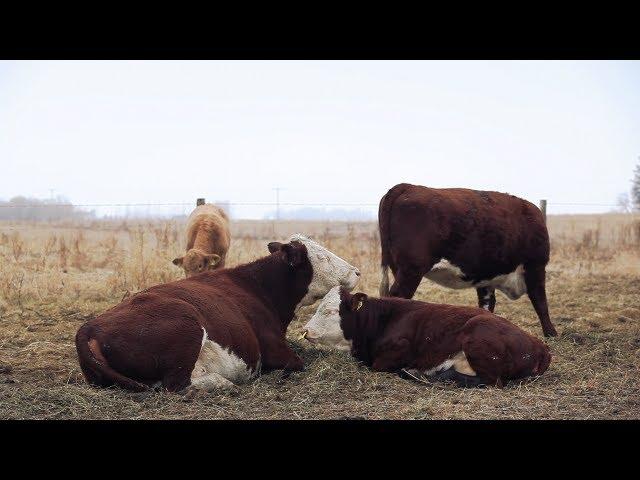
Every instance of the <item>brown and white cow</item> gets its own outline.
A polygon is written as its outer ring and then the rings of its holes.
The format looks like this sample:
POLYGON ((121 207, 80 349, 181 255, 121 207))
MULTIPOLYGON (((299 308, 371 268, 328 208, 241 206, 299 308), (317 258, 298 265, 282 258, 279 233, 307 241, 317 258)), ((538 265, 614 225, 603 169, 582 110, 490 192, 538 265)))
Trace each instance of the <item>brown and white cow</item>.
POLYGON ((539 318, 545 336, 556 336, 556 331, 549 317, 545 286, 545 267, 549 260, 549 237, 542 213, 535 205, 523 199, 504 193, 454 188, 437 189, 403 183, 393 187, 382 198, 379 207, 379 227, 381 246, 382 281, 380 287, 380 296, 412 298, 423 277, 450 288, 476 288, 479 306, 493 313, 495 305, 495 289, 500 290, 511 299, 516 299, 527 293, 539 318), (393 272, 395 281, 389 290, 388 268, 393 272))
POLYGON ((101 386, 117 385, 132 390, 141 391, 153 386, 163 387, 170 391, 179 391, 189 386, 206 390, 226 387, 248 381, 261 371, 274 369, 303 370, 303 363, 287 344, 285 334, 297 308, 314 303, 337 284, 351 290, 358 283, 359 271, 317 243, 297 233, 286 244, 271 242, 268 246, 271 255, 238 267, 204 272, 186 279, 155 286, 139 293, 84 324, 76 334, 76 344, 81 368, 88 382, 101 386))
POLYGON ((204 204, 196 207, 190 215, 187 221, 186 232, 187 237, 186 254, 173 260, 173 264, 184 269, 187 278, 206 270, 211 270, 219 268, 224 268, 226 256, 230 243, 229 221, 225 212, 220 208, 212 204, 204 204))
POLYGON ((344 350, 349 349, 355 357, 376 371, 393 372, 418 380, 452 380, 462 386, 495 385, 501 387, 508 380, 540 375, 548 369, 551 359, 548 347, 541 341, 508 321, 481 308, 436 304, 397 298, 370 298, 364 293, 351 294, 336 286, 324 298, 316 313, 306 325, 304 337, 310 342, 344 350))

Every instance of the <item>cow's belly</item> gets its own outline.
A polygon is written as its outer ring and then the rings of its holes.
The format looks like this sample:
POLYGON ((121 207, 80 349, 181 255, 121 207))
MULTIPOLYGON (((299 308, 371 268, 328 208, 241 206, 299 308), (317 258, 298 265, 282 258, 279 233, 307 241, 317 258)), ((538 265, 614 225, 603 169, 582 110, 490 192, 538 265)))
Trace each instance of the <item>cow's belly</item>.
POLYGON ((470 280, 463 280, 466 276, 464 272, 457 266, 443 258, 436 264, 432 268, 424 277, 438 284, 446 287, 455 289, 474 288, 491 287, 500 290, 511 299, 516 299, 522 296, 526 291, 526 285, 524 279, 524 268, 521 263, 513 272, 475 283, 470 280))
POLYGON ((214 341, 210 340, 205 330, 203 328, 203 337, 201 349, 191 374, 191 384, 202 389, 209 390, 231 386, 231 384, 241 384, 247 382, 259 374, 260 370, 260 361, 254 370, 241 358, 231 351, 231 349, 226 349, 214 341))

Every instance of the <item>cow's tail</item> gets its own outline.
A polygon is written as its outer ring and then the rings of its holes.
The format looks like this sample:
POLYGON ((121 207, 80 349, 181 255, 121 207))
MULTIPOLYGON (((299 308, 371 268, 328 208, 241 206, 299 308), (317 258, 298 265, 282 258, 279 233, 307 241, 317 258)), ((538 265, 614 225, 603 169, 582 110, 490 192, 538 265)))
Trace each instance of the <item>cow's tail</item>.
POLYGON ((389 194, 389 192, 380 200, 378 220, 379 233, 381 248, 381 281, 379 289, 379 296, 382 297, 389 296, 389 274, 388 274, 390 259, 390 239, 388 234, 390 209, 387 205, 388 201, 386 200, 389 194))
POLYGON ((382 297, 389 296, 390 289, 389 286, 389 273, 388 275, 389 265, 381 265, 381 281, 379 289, 379 296, 382 297))
POLYGON ((398 184, 390 189, 382 198, 379 205, 378 220, 379 232, 381 247, 381 282, 379 292, 381 297, 389 295, 389 268, 395 271, 391 254, 391 241, 390 222, 393 204, 396 200, 406 189, 410 185, 406 184, 398 184))
POLYGON ((106 360, 100 360, 96 358, 90 347, 89 342, 92 340, 91 335, 92 326, 85 324, 77 331, 75 342, 81 368, 86 379, 90 383, 101 386, 107 386, 115 384, 126 389, 139 392, 149 390, 148 386, 127 377, 117 372, 109 366, 106 360))

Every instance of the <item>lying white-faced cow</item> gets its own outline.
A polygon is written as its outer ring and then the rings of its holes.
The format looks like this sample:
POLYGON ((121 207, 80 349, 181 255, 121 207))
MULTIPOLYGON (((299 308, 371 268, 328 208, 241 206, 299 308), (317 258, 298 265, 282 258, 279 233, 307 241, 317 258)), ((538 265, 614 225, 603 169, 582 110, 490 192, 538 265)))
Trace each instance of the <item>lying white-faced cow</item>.
POLYGON ((363 292, 353 295, 336 286, 324 298, 314 316, 305 326, 305 338, 313 343, 351 351, 355 357, 376 371, 393 372, 419 380, 452 380, 462 386, 495 385, 501 387, 507 380, 539 375, 545 372, 552 360, 548 348, 544 343, 503 318, 479 308, 436 304, 396 298, 369 298, 363 292))
POLYGON ((412 298, 423 276, 448 288, 476 288, 479 306, 493 312, 495 305, 495 288, 499 289, 511 299, 516 299, 527 293, 539 318, 545 336, 556 336, 556 331, 549 317, 545 286, 545 267, 549 260, 549 237, 542 213, 535 205, 523 199, 503 193, 454 188, 437 189, 408 184, 397 184, 382 197, 379 207, 379 225, 382 259, 382 282, 380 288, 380 296, 412 298), (389 290, 388 268, 392 269, 395 281, 389 290))
POLYGON ((208 390, 248 381, 263 369, 303 370, 302 360, 286 344, 285 333, 298 307, 312 304, 337 284, 351 290, 358 283, 359 271, 315 242, 301 235, 293 235, 288 243, 271 242, 268 246, 271 255, 238 267, 204 272, 186 279, 152 287, 130 298, 83 325, 75 337, 81 369, 89 382, 101 386, 118 385, 125 388, 140 391, 159 384, 170 391, 179 391, 190 385, 196 388, 208 390))

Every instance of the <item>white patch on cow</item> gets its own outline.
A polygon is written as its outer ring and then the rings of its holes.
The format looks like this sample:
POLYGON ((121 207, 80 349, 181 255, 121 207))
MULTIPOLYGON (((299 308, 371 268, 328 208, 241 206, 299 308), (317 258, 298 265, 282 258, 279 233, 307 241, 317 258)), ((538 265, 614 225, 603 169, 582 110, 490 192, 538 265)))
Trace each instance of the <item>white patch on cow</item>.
POLYGON ((463 374, 472 376, 476 376, 477 374, 470 365, 467 359, 466 355, 464 351, 459 351, 453 358, 454 363, 453 366, 456 371, 463 374))
POLYGON ((197 388, 209 391, 219 388, 225 388, 235 384, 241 384, 247 382, 259 374, 260 368, 260 363, 254 371, 246 363, 246 362, 236 355, 229 349, 225 349, 217 343, 208 339, 207 331, 203 328, 203 336, 201 349, 191 374, 191 385, 197 388))
POLYGON ((345 338, 340 324, 339 307, 340 304, 339 285, 330 290, 322 300, 314 315, 304 327, 307 332, 305 339, 312 343, 329 347, 334 349, 348 351, 351 349, 351 342, 345 338))
POLYGON ((524 268, 522 264, 518 265, 515 271, 508 274, 500 275, 488 280, 484 280, 474 284, 470 281, 463 280, 465 273, 457 266, 443 258, 436 264, 432 268, 424 277, 446 287, 456 289, 472 288, 491 287, 499 290, 513 300, 519 298, 527 291, 524 279, 524 268))
POLYGON ((464 351, 460 351, 454 356, 446 360, 437 366, 424 372, 425 375, 432 376, 437 373, 453 368, 459 373, 471 376, 476 376, 477 374, 470 365, 467 359, 464 351))
POLYGON ((221 375, 217 373, 213 373, 200 376, 196 378, 192 378, 191 382, 191 386, 199 390, 202 390, 208 392, 212 392, 217 390, 228 389, 233 387, 235 384, 228 380, 221 375))
POLYGON ((446 371, 452 367, 454 363, 452 359, 447 359, 442 363, 424 372, 425 375, 429 376, 433 376, 433 375, 442 371, 446 371))
POLYGON ((464 274, 460 268, 443 258, 438 263, 433 266, 431 270, 424 275, 427 278, 445 287, 456 289, 470 288, 473 284, 471 282, 462 280, 464 274))
POLYGON ((341 286, 350 291, 356 286, 359 280, 359 270, 344 260, 320 245, 316 242, 300 234, 294 234, 289 238, 289 242, 296 241, 303 243, 307 249, 308 257, 313 269, 313 276, 306 295, 299 304, 298 308, 302 306, 309 305, 322 298, 335 286, 341 286))

